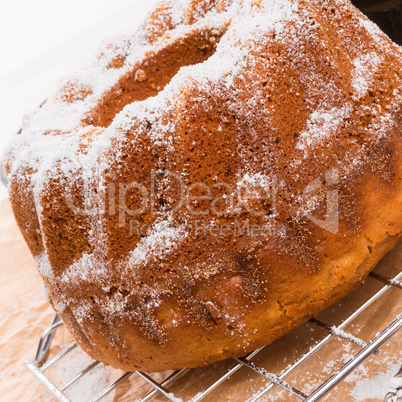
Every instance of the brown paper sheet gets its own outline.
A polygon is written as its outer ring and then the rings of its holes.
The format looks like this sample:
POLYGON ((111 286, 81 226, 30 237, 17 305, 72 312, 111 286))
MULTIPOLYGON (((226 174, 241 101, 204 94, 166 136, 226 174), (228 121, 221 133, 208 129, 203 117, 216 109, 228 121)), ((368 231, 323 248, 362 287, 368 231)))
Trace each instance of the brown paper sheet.
MULTIPOLYGON (((54 401, 53 397, 23 365, 25 359, 33 360, 40 335, 49 325, 54 314, 44 296, 42 281, 37 273, 31 256, 15 224, 8 201, 4 201, 0 209, 0 287, 0 385, 2 401, 54 401)), ((383 401, 391 380, 402 364, 402 330, 381 348, 379 356, 373 356, 330 393, 324 397, 322 401, 383 401)), ((345 341, 333 339, 321 351, 301 365, 295 372, 286 377, 286 381, 308 394, 360 349, 345 341)), ((273 373, 279 374, 296 358, 305 352, 326 334, 324 330, 315 328, 309 323, 267 347, 253 361, 273 373)), ((347 331, 367 342, 402 312, 402 290, 391 289, 348 327, 347 331)), ((204 400, 213 402, 245 401, 268 382, 263 377, 246 368, 242 368, 204 400)), ((186 402, 212 383, 234 365, 233 361, 226 361, 206 367, 187 371, 175 382, 168 387, 186 402)), ((319 315, 321 319, 331 325, 339 324, 349 313, 378 290, 382 286, 374 279, 367 279, 366 283, 351 295, 319 315)), ((122 372, 101 365, 70 390, 69 396, 74 401, 84 402, 94 395, 122 372)), ((56 383, 65 382, 92 361, 78 348, 70 357, 50 370, 49 374, 56 383)), ((143 380, 134 375, 105 400, 122 402, 137 400, 151 388, 143 380)), ((402 267, 402 242, 398 247, 385 257, 375 271, 393 277, 402 267)), ((295 401, 300 400, 275 386, 261 401, 295 401)), ((55 355, 67 342, 72 342, 72 338, 64 328, 57 332, 50 354, 55 355)), ((158 395, 151 401, 167 401, 163 396, 158 395)), ((158 381, 169 373, 152 375, 158 381)))

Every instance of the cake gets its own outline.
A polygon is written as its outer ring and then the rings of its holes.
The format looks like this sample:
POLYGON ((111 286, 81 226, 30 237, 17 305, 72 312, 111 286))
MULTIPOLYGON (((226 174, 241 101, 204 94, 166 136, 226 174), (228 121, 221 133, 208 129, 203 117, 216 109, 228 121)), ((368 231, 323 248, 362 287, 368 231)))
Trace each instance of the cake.
POLYGON ((63 79, 47 103, 25 117, 21 133, 16 135, 6 151, 5 165, 14 215, 45 284, 48 299, 79 344, 92 358, 121 369, 151 372, 199 366, 242 355, 274 341, 357 288, 381 258, 398 243, 402 232, 402 50, 346 0, 178 0, 161 2, 137 30, 105 40, 89 66, 63 79))

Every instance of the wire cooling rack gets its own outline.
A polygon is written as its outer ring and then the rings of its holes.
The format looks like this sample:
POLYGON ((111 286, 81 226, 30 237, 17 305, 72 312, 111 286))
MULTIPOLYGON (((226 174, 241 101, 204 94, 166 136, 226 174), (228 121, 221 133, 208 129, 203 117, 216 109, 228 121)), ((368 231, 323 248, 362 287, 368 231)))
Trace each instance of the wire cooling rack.
MULTIPOLYGON (((378 353, 380 347, 390 340, 402 327, 402 315, 396 317, 394 321, 381 331, 368 343, 350 334, 346 333, 343 329, 375 302, 381 298, 392 288, 402 289, 402 285, 399 281, 402 277, 402 271, 391 279, 378 273, 371 273, 370 277, 381 285, 380 289, 356 309, 338 326, 331 326, 315 317, 309 322, 314 330, 319 328, 326 331, 326 335, 305 354, 300 357, 278 376, 253 363, 251 359, 258 355, 264 348, 259 349, 241 358, 233 359, 234 365, 205 389, 200 389, 197 395, 191 399, 191 402, 197 402, 202 400, 213 391, 222 386, 235 372, 244 367, 255 372, 260 376, 264 377, 265 385, 247 401, 250 402, 257 402, 275 386, 279 386, 287 393, 307 402, 317 401, 332 389, 367 359, 378 353), (357 346, 361 349, 353 357, 313 391, 308 395, 286 382, 285 378, 299 366, 309 359, 333 338, 339 338, 357 346)), ((24 361, 25 365, 52 394, 61 401, 71 401, 65 393, 78 382, 85 379, 84 377, 101 363, 94 361, 81 371, 72 375, 70 380, 59 387, 47 376, 48 369, 61 362, 78 346, 76 342, 65 346, 61 352, 49 360, 46 358, 56 332, 63 324, 56 314, 51 325, 41 336, 34 361, 24 361)), ((96 402, 103 399, 131 376, 139 376, 149 384, 154 389, 145 395, 139 401, 144 402, 161 395, 171 401, 181 401, 180 396, 173 393, 168 388, 177 378, 190 369, 184 369, 173 373, 163 381, 157 382, 150 376, 141 372, 128 372, 121 375, 99 393, 93 396, 90 402, 96 402)), ((386 401, 390 401, 396 395, 391 393, 386 396, 386 401)), ((402 370, 398 375, 402 376, 402 370)))

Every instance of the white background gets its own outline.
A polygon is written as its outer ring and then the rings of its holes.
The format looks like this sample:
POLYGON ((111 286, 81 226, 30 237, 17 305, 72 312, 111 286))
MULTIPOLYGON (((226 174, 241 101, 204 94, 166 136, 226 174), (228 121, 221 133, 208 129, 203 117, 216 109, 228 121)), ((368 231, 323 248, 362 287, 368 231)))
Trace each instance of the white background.
MULTIPOLYGON (((45 0, 14 0, 1 3, 0 24, 0 157, 6 144, 19 128, 23 114, 39 105, 54 89, 60 77, 78 68, 87 62, 96 51, 98 43, 105 37, 123 30, 130 29, 140 24, 154 5, 156 0, 45 0)), ((6 189, 0 183, 0 199, 6 196, 6 189)))
POLYGON ((77 0, 62 1, 58 0, 15 0, 2 3, 2 11, 0 15, 0 52, 4 61, 0 65, 0 77, 55 46, 79 33, 83 32, 96 23, 131 3, 131 0, 89 0, 85 1, 77 0))

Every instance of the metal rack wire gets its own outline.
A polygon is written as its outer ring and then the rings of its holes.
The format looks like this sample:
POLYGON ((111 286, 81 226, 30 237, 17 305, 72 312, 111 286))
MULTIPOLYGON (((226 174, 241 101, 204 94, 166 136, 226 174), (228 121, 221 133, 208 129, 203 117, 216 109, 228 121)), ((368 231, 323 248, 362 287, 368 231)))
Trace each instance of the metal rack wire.
MULTIPOLYGON (((216 389, 242 367, 252 370, 267 380, 266 385, 255 394, 248 402, 257 402, 275 386, 279 386, 288 393, 306 402, 316 401, 325 395, 368 358, 373 355, 393 336, 402 328, 402 315, 396 317, 394 321, 379 333, 368 343, 343 331, 343 329, 391 288, 402 290, 402 285, 399 281, 402 277, 402 271, 392 279, 377 273, 371 273, 370 277, 383 285, 375 294, 362 304, 337 327, 332 327, 316 318, 311 319, 310 323, 317 328, 323 328, 328 334, 316 344, 305 354, 297 360, 278 376, 253 363, 251 359, 259 354, 264 348, 259 349, 241 358, 234 359, 236 364, 205 389, 201 390, 190 402, 199 402, 216 389), (286 382, 285 378, 304 362, 316 353, 333 338, 340 338, 359 346, 360 350, 351 359, 308 395, 286 382)), ((24 361, 25 365, 52 394, 61 401, 66 402, 70 401, 65 392, 97 366, 99 362, 94 361, 83 370, 73 376, 71 380, 60 386, 52 382, 46 374, 48 369, 61 361, 78 346, 75 342, 65 347, 58 355, 47 361, 46 357, 50 348, 55 333, 63 324, 56 315, 51 325, 41 336, 34 361, 24 361)), ((159 383, 145 373, 139 372, 126 372, 92 398, 89 402, 97 402, 104 398, 130 377, 135 375, 140 377, 152 386, 153 390, 141 398, 140 402, 150 401, 158 392, 171 401, 180 401, 179 395, 172 393, 167 387, 187 369, 173 372, 168 378, 159 383)), ((394 394, 388 394, 385 399, 390 401, 394 394)))

